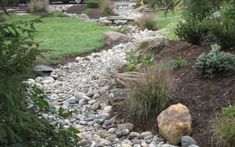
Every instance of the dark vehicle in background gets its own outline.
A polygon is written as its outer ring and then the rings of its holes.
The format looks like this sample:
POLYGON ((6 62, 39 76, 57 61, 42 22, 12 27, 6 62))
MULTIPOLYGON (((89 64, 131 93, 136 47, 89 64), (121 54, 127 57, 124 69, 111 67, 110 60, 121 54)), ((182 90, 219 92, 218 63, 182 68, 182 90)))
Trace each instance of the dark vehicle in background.
MULTIPOLYGON (((65 4, 67 4, 71 1, 72 1, 78 4, 84 4, 85 2, 85 0, 48 0, 50 4, 51 3, 56 2, 61 2, 65 4)), ((19 3, 24 3, 25 4, 30 2, 30 0, 19 0, 19 3)))

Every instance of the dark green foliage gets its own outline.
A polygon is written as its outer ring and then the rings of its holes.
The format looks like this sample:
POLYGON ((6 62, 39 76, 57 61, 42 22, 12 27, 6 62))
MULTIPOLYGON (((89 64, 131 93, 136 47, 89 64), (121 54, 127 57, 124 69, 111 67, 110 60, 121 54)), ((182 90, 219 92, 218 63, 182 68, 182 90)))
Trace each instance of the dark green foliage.
POLYGON ((35 146, 62 146, 60 147, 75 146, 77 139, 74 129, 66 130, 60 125, 56 126, 51 125, 46 119, 37 117, 39 112, 45 112, 50 109, 49 105, 45 99, 45 97, 40 90, 34 87, 29 87, 21 81, 26 80, 30 73, 35 59, 40 53, 38 46, 33 40, 35 29, 33 24, 40 20, 35 20, 30 22, 22 22, 11 24, 5 24, 7 23, 0 24, 0 50, 1 48, 0 57, 0 146, 34 147, 35 146))
POLYGON ((228 147, 232 147, 235 146, 235 111, 235 106, 231 106, 231 107, 226 108, 219 114, 218 118, 213 125, 214 129, 213 128, 214 134, 214 139, 218 146, 228 147))
POLYGON ((212 50, 207 54, 204 53, 199 56, 196 62, 196 67, 201 70, 203 75, 207 77, 213 77, 219 75, 225 75, 230 73, 234 71, 235 67, 235 56, 231 55, 233 54, 222 52, 220 50, 220 46, 216 45, 212 45, 212 50))
POLYGON ((99 8, 100 6, 101 0, 87 0, 86 3, 87 4, 87 8, 99 8))
POLYGON ((193 44, 199 44, 201 41, 204 35, 206 35, 208 33, 208 29, 205 23, 194 20, 190 18, 191 19, 186 19, 186 21, 184 22, 180 22, 177 27, 176 29, 176 33, 181 40, 184 40, 189 42, 193 44))
POLYGON ((188 4, 188 8, 185 12, 185 21, 180 23, 178 26, 176 33, 182 40, 185 40, 191 43, 198 44, 199 44, 202 39, 206 39, 207 36, 212 36, 219 45, 221 45, 222 49, 227 49, 234 48, 235 46, 234 40, 235 38, 235 27, 234 29, 235 21, 235 1, 233 0, 227 1, 229 0, 189 0, 187 4, 188 4), (219 17, 214 17, 214 14, 218 14, 221 16, 219 17))

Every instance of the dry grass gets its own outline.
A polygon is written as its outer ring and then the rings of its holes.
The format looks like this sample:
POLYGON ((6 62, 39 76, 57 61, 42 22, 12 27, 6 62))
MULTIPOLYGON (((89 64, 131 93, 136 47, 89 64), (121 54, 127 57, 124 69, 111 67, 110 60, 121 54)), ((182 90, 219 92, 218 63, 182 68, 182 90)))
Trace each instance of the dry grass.
POLYGON ((153 14, 148 14, 144 15, 140 18, 138 19, 136 23, 137 25, 138 26, 142 29, 146 29, 156 31, 158 29, 157 24, 157 22, 153 14))
POLYGON ((30 13, 43 14, 48 13, 48 0, 31 0, 29 4, 28 5, 30 13))
POLYGON ((169 70, 161 66, 153 66, 145 69, 144 74, 141 74, 141 76, 137 81, 127 84, 127 88, 129 89, 128 95, 128 99, 127 101, 129 109, 128 113, 130 118, 134 119, 137 121, 142 121, 148 118, 151 114, 155 114, 158 113, 164 109, 168 100, 172 86, 169 70))
POLYGON ((216 145, 219 147, 234 147, 235 145, 235 106, 227 108, 225 108, 219 116, 217 120, 215 122, 213 126, 214 127, 213 132, 214 132, 213 141, 217 143, 216 145))
POLYGON ((113 8, 111 0, 101 0, 101 5, 100 3, 101 10, 104 12, 102 13, 109 14, 113 14, 113 8))

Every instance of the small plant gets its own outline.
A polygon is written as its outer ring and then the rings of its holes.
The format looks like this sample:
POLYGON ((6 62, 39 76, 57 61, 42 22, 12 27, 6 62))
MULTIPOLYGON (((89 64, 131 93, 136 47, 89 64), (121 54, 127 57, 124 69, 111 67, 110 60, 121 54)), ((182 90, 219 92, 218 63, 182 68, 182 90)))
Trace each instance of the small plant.
POLYGON ((188 62, 184 59, 180 57, 180 58, 169 61, 169 67, 172 69, 178 69, 184 67, 187 63, 188 62))
POLYGON ((29 4, 28 3, 30 13, 40 13, 38 14, 43 13, 48 13, 48 1, 46 0, 39 0, 41 1, 35 0, 31 0, 29 4))
POLYGON ((203 75, 207 77, 213 77, 216 75, 223 75, 228 74, 234 71, 235 67, 235 56, 232 55, 232 54, 221 51, 220 50, 221 47, 219 45, 215 44, 216 45, 212 45, 212 50, 207 54, 204 53, 200 55, 196 61, 196 67, 201 70, 203 75))
POLYGON ((151 15, 145 15, 138 20, 137 23, 137 24, 140 28, 145 29, 156 31, 158 29, 156 20, 155 20, 154 16, 150 14, 151 15))
POLYGON ((55 10, 51 12, 54 17, 66 17, 66 15, 62 12, 55 10))
POLYGON ((132 51, 128 54, 127 60, 128 62, 127 67, 129 71, 134 71, 138 70, 141 66, 141 62, 139 58, 139 56, 136 52, 132 51))
POLYGON ((230 107, 226 108, 219 114, 218 118, 213 125, 214 137, 217 141, 218 146, 231 147, 235 146, 235 111, 235 106, 230 107))
POLYGON ((143 74, 136 82, 127 85, 128 90, 129 88, 128 97, 129 110, 128 113, 129 117, 138 120, 136 121, 141 121, 146 119, 152 114, 158 113, 164 109, 168 100, 169 96, 169 93, 171 88, 170 75, 167 69, 159 66, 155 67, 151 66, 153 67, 148 67, 143 74))
POLYGON ((149 66, 153 65, 154 61, 154 55, 149 53, 150 54, 138 54, 137 52, 131 51, 128 56, 127 59, 128 62, 127 67, 129 71, 135 71, 139 69, 142 65, 149 66))

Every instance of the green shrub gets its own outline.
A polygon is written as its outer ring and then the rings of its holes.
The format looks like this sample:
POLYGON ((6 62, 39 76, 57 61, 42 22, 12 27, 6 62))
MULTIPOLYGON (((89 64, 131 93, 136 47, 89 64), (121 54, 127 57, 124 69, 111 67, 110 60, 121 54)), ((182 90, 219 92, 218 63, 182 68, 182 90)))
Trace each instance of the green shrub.
POLYGON ((77 133, 76 129, 70 128, 66 130, 60 125, 57 126, 51 125, 46 119, 38 117, 41 112, 49 113, 49 105, 45 99, 45 97, 41 91, 34 87, 30 87, 22 82, 28 78, 31 72, 35 58, 40 54, 38 46, 33 40, 35 31, 33 24, 39 20, 35 20, 30 22, 8 23, 4 23, 0 24, 0 46, 1 50, 0 55, 0 116, 0 142, 1 146, 30 146, 34 147, 43 146, 54 146, 56 145, 62 147, 67 146, 71 147, 76 145, 78 139, 75 133, 77 133))
POLYGON ((157 24, 157 23, 154 16, 150 14, 151 15, 145 15, 139 19, 137 20, 137 24, 140 28, 145 29, 156 31, 158 29, 157 24))
POLYGON ((207 77, 213 77, 217 75, 223 75, 231 73, 235 68, 235 56, 229 53, 227 53, 220 51, 220 46, 216 44, 214 45, 212 45, 212 50, 207 54, 204 53, 199 56, 196 61, 196 67, 201 70, 203 75, 207 77))
POLYGON ((51 12, 54 17, 67 17, 64 13, 60 11, 55 10, 51 12))
POLYGON ((172 69, 178 69, 184 67, 187 63, 188 62, 184 59, 180 57, 181 58, 173 59, 175 60, 171 60, 167 63, 170 64, 168 66, 172 69))
POLYGON ((30 13, 40 13, 38 14, 44 13, 48 13, 48 1, 46 0, 31 0, 29 4, 28 5, 30 13))
POLYGON ((177 24, 177 27, 175 31, 176 35, 182 40, 186 41, 193 44, 200 44, 200 43, 202 40, 203 36, 205 36, 208 32, 209 31, 207 26, 206 23, 207 22, 199 22, 198 20, 189 18, 190 19, 186 19, 183 23, 182 21, 177 24))
POLYGON ((214 136, 215 142, 216 142, 218 146, 228 147, 232 147, 235 146, 235 111, 235 106, 230 107, 226 108, 225 108, 218 117, 218 118, 213 125, 214 136))
POLYGON ((170 78, 168 70, 162 67, 148 67, 140 78, 135 82, 128 84, 127 88, 129 89, 128 94, 128 101, 127 99, 128 107, 128 116, 133 119, 137 121, 142 121, 146 119, 152 114, 158 113, 164 109, 168 100, 169 94, 169 93, 171 86, 170 78))
POLYGON ((87 8, 99 8, 100 6, 101 0, 87 0, 86 3, 87 4, 87 8))
POLYGON ((220 19, 216 21, 215 20, 211 26, 211 32, 215 37, 217 42, 221 47, 223 49, 228 49, 235 48, 235 41, 234 43, 235 37, 235 27, 234 29, 235 22, 235 18, 233 20, 233 18, 235 15, 235 13, 230 12, 226 12, 230 10, 223 10, 223 12, 221 12, 221 16, 222 15, 220 19), (233 15, 230 14, 232 13, 233 15))

